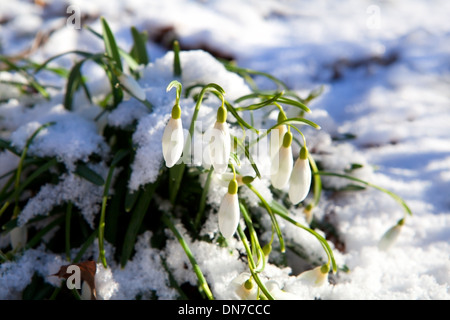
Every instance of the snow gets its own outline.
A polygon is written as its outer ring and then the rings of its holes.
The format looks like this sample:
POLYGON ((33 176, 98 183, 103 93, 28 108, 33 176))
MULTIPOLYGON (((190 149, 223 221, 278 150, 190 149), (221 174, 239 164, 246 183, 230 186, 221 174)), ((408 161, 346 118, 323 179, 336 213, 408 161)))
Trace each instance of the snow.
MULTIPOLYGON (((317 218, 331 219, 345 246, 345 252, 337 250, 331 241, 338 264, 350 270, 331 275, 332 281, 319 288, 303 285, 298 275, 313 266, 293 265, 285 269, 269 263, 264 272, 264 279, 274 280, 280 288, 299 299, 417 299, 450 300, 450 202, 447 194, 450 189, 450 121, 448 85, 450 78, 449 3, 445 0, 396 2, 348 0, 339 2, 291 0, 201 1, 74 1, 45 1, 45 7, 28 1, 14 0, 0 3, 0 54, 19 55, 30 47, 37 32, 50 35, 31 55, 32 60, 42 61, 58 53, 76 49, 96 52, 103 50, 102 43, 86 30, 66 26, 66 8, 69 3, 80 9, 85 23, 100 31, 99 14, 106 18, 121 47, 130 48, 132 40, 129 28, 133 25, 150 33, 148 47, 152 63, 142 67, 139 83, 154 108, 152 113, 136 99, 129 97, 100 121, 94 121, 101 109, 94 103, 103 97, 109 86, 101 69, 87 63, 83 69, 94 97, 93 105, 81 94, 77 95, 72 112, 62 108, 62 95, 56 94, 49 102, 20 97, 19 92, 6 84, 0 84, 0 126, 2 139, 11 139, 15 147, 22 151, 28 137, 41 125, 51 121, 57 122, 39 133, 28 151, 31 155, 57 157, 69 170, 57 184, 44 186, 29 200, 18 221, 22 224, 66 201, 73 201, 93 228, 103 190, 72 174, 76 161, 87 161, 93 153, 107 158, 109 149, 101 134, 105 125, 123 128, 137 121, 137 127, 132 138, 137 148, 128 187, 133 190, 156 180, 163 165, 161 137, 175 99, 175 93, 165 91, 172 78, 173 53, 164 46, 174 32, 183 48, 197 49, 181 52, 183 87, 214 82, 223 87, 229 102, 251 91, 242 78, 228 71, 204 49, 236 59, 237 65, 269 73, 279 78, 301 96, 323 85, 323 94, 309 105, 312 111, 308 118, 323 127, 320 131, 302 126, 310 152, 327 170, 342 173, 355 163, 363 166, 350 172, 354 177, 371 182, 398 194, 412 208, 413 216, 407 218, 398 239, 389 251, 381 251, 376 247, 381 236, 403 216, 402 208, 389 196, 375 189, 324 194, 314 213, 317 218), (349 140, 335 140, 348 134, 356 137, 349 140)), ((175 239, 170 240, 164 253, 149 246, 152 233, 146 232, 138 238, 135 255, 123 270, 113 262, 107 270, 99 265, 96 278, 100 299, 129 299, 154 292, 161 299, 175 299, 177 293, 168 286, 168 274, 161 265, 164 257, 176 280, 195 285, 197 280, 183 251, 175 239)), ((238 241, 230 242, 228 250, 208 242, 192 241, 180 223, 180 228, 217 298, 230 298, 229 284, 247 268, 235 251, 243 249, 238 241)), ((29 283, 34 272, 56 285, 55 279, 46 278, 65 262, 61 255, 42 248, 26 250, 17 260, 0 263, 0 299, 16 299, 29 283)), ((214 240, 217 236, 217 208, 227 188, 214 175, 206 201, 212 205, 202 233, 214 240)), ((326 258, 316 238, 278 218, 286 239, 307 248, 310 255, 322 261, 326 258)), ((208 95, 198 113, 202 132, 212 126, 220 100, 208 95)), ((240 196, 246 199, 270 231, 270 221, 264 210, 256 210, 257 198, 247 189, 241 187, 240 196)), ((189 127, 195 102, 191 97, 180 100, 183 128, 189 127)), ((17 158, 5 152, 0 153, 0 175, 17 166, 17 158)), ((267 199, 273 199, 264 171, 263 178, 252 184, 267 199)), ((349 182, 335 177, 323 177, 324 186, 339 189, 349 182)), ((0 72, 0 80, 24 81, 17 73, 0 72)), ((70 54, 51 64, 69 67, 76 58, 70 54)), ((64 84, 41 72, 36 78, 63 88, 64 84)), ((259 76, 255 81, 261 88, 274 89, 273 83, 259 76)), ((307 225, 301 210, 294 209, 289 213, 301 223, 307 225)), ((94 167, 105 178, 108 168, 102 163, 94 167)), ((260 113, 254 113, 258 125, 267 128, 258 117, 260 113)), ((254 175, 251 168, 242 167, 243 173, 254 175)), ((207 177, 204 173, 200 178, 202 185, 207 177)), ((269 231, 261 239, 270 240, 269 231)))

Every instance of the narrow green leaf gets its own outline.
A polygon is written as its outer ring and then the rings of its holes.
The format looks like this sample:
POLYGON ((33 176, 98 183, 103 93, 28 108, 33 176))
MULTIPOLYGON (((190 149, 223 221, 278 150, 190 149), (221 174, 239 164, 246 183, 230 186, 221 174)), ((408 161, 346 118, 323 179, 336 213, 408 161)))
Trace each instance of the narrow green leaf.
POLYGON ((72 68, 70 72, 67 80, 65 93, 64 100, 64 107, 68 110, 72 110, 73 98, 80 85, 82 85, 89 99, 90 96, 87 88, 84 84, 85 82, 82 77, 81 70, 83 64, 88 60, 92 60, 98 64, 101 64, 101 59, 105 56, 102 54, 94 54, 96 55, 91 55, 81 60, 75 64, 72 68))
POLYGON ((162 220, 166 225, 174 234, 177 239, 185 252, 199 281, 199 288, 201 292, 205 293, 205 294, 209 300, 214 300, 213 295, 203 274, 194 256, 187 243, 175 226, 168 215, 163 215, 162 220))
POLYGON ((122 249, 121 258, 120 263, 122 268, 124 268, 132 254, 138 232, 150 204, 152 198, 157 186, 157 181, 156 183, 148 184, 144 187, 144 192, 140 196, 131 216, 129 224, 127 228, 122 249))
POLYGON ((116 68, 120 70, 121 71, 123 71, 121 60, 118 47, 117 46, 114 36, 107 22, 104 18, 105 17, 101 17, 101 21, 103 34, 103 38, 105 46, 105 50, 108 56, 112 58, 116 65, 116 68))
POLYGON ((175 77, 180 77, 182 73, 180 57, 180 48, 179 43, 176 39, 173 43, 174 59, 173 71, 175 77))
MULTIPOLYGON (((129 67, 130 69, 135 70, 138 68, 139 68, 139 63, 129 54, 124 50, 119 47, 118 46, 119 54, 122 56, 129 67)), ((104 39, 103 35, 97 32, 90 27, 86 25, 86 29, 94 34, 94 35, 103 40, 104 39)))
POLYGON ((252 157, 249 150, 249 146, 247 145, 243 145, 241 141, 236 137, 234 137, 234 140, 242 150, 244 150, 245 157, 248 159, 251 165, 255 172, 257 177, 261 179, 261 175, 259 170, 252 157))
POLYGON ((327 254, 328 257, 331 262, 333 267, 333 271, 336 272, 337 266, 332 249, 331 248, 325 238, 324 238, 315 231, 301 224, 295 220, 289 217, 287 209, 280 209, 282 205, 273 200, 270 205, 274 213, 278 215, 285 220, 298 227, 310 233, 316 237, 321 244, 327 254))
POLYGON ((199 207, 194 223, 195 228, 198 230, 201 220, 202 219, 206 204, 206 200, 209 189, 210 184, 213 171, 214 171, 213 166, 211 166, 210 170, 208 173, 207 177, 202 193, 199 207))
POLYGON ((374 184, 368 182, 357 178, 355 177, 337 173, 321 171, 320 171, 313 173, 315 174, 325 176, 333 176, 343 178, 361 183, 367 186, 369 186, 379 190, 385 193, 390 196, 402 206, 405 211, 405 213, 411 216, 413 215, 412 211, 406 203, 401 197, 394 193, 386 189, 374 184))
POLYGON ((134 27, 131 27, 131 31, 134 43, 133 47, 131 51, 132 52, 131 56, 140 64, 147 65, 149 62, 148 53, 146 47, 147 34, 145 31, 141 33, 134 27))
POLYGON ((28 241, 25 247, 25 250, 30 249, 39 244, 41 240, 47 233, 60 224, 64 221, 65 217, 64 214, 53 221, 48 224, 48 225, 41 229, 33 236, 31 240, 28 241))
POLYGON ((104 186, 105 182, 102 176, 101 176, 93 170, 89 168, 86 164, 82 163, 79 163, 76 168, 75 173, 79 176, 94 184, 100 186, 104 186))
POLYGON ((126 196, 125 197, 125 210, 126 212, 130 212, 133 208, 135 204, 141 193, 141 189, 137 191, 131 192, 127 192, 126 196))
POLYGON ((280 92, 278 93, 272 97, 266 97, 269 99, 265 100, 264 100, 258 103, 243 107, 238 107, 237 106, 236 111, 244 111, 257 110, 261 108, 265 107, 279 101, 279 100, 283 94, 283 92, 280 92))
POLYGON ((306 112, 311 114, 311 110, 304 104, 296 100, 291 99, 284 97, 280 97, 278 100, 279 104, 280 103, 291 105, 301 109, 306 112))

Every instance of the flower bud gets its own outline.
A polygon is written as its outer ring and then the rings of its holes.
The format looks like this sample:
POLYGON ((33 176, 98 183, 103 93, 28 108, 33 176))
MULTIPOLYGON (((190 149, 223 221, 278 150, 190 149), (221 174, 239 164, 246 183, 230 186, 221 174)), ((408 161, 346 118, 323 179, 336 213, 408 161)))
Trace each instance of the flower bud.
POLYGON ((209 145, 210 159, 215 171, 220 174, 224 173, 227 169, 230 155, 231 151, 231 140, 227 122, 216 121, 212 132, 212 136, 209 145))
POLYGON ((379 250, 386 251, 390 249, 393 245, 397 239, 401 231, 404 221, 402 218, 396 225, 387 230, 380 240, 378 244, 378 246, 379 250))
POLYGON ((237 227, 239 223, 240 215, 240 211, 238 198, 237 191, 238 187, 237 182, 234 178, 229 184, 228 191, 223 198, 218 212, 219 230, 224 237, 228 239, 232 237, 236 231, 237 227))
POLYGON ((306 271, 300 274, 297 278, 302 282, 308 285, 314 286, 315 287, 322 286, 328 279, 328 274, 330 269, 328 264, 323 264, 325 265, 319 266, 311 270, 306 271))
POLYGON ((311 171, 309 162, 307 156, 308 150, 304 147, 302 147, 299 158, 296 161, 290 177, 289 196, 290 200, 293 204, 297 204, 304 200, 308 194, 310 189, 311 183, 311 171))
POLYGON ((167 167, 172 167, 180 158, 182 154, 184 146, 184 139, 182 123, 181 118, 179 117, 177 105, 173 107, 172 114, 171 118, 166 126, 163 134, 162 143, 163 154, 167 167), (174 113, 176 117, 178 113, 178 119, 173 117, 174 113))
POLYGON ((287 132, 283 141, 283 145, 279 149, 275 156, 272 158, 271 169, 271 182, 274 187, 280 189, 284 188, 287 184, 289 180, 293 167, 293 163, 292 148, 290 144, 288 144, 292 139, 292 134, 289 132, 287 132))

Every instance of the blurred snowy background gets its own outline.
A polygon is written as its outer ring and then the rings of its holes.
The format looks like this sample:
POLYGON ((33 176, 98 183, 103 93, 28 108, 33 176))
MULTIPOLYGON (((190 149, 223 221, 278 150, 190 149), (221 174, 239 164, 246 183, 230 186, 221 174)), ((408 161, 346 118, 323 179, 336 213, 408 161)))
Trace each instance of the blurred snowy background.
MULTIPOLYGON (((1 0, 0 5, 0 54, 10 56, 26 55, 34 61, 40 62, 54 55, 70 50, 103 51, 103 44, 82 26, 89 25, 96 30, 101 30, 99 17, 106 17, 120 46, 128 49, 133 44, 129 30, 131 26, 148 31, 148 50, 152 62, 165 55, 174 37, 179 39, 182 50, 203 49, 218 57, 235 60, 237 65, 270 73, 284 81, 293 89, 305 94, 323 85, 324 93, 311 104, 312 114, 310 119, 322 126, 323 133, 308 134, 308 141, 321 151, 329 151, 330 157, 324 152, 321 160, 338 169, 349 163, 361 163, 374 169, 363 177, 400 195, 412 209, 414 217, 408 220, 395 246, 389 252, 378 252, 376 242, 382 233, 401 217, 402 211, 392 199, 375 190, 344 195, 341 202, 331 204, 319 214, 332 214, 345 243, 345 251, 340 258, 352 271, 334 287, 325 289, 320 295, 325 299, 450 299, 450 19, 450 3, 444 0, 426 1, 351 0, 341 1, 263 0, 228 0, 108 1, 104 0, 54 1, 50 0, 22 1, 1 0)), ((61 65, 70 66, 74 58, 69 56, 58 61, 61 65)), ((262 78, 259 83, 263 88, 266 84, 262 78)))

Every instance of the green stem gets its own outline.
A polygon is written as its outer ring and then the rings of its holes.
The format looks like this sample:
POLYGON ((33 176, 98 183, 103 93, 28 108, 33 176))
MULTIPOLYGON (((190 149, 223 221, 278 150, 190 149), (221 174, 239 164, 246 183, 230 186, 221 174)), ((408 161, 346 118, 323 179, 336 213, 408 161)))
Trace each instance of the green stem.
POLYGON ((386 189, 381 187, 365 181, 351 176, 330 172, 319 171, 314 173, 316 175, 329 176, 333 176, 343 178, 361 183, 367 186, 369 186, 379 190, 389 195, 390 196, 402 206, 405 211, 405 218, 407 214, 411 216, 413 215, 411 210, 406 203, 401 197, 390 191, 386 189))
POLYGON ((205 208, 207 195, 208 193, 212 175, 212 174, 214 170, 212 165, 208 173, 204 188, 203 186, 203 189, 200 201, 200 205, 194 222, 194 226, 196 230, 198 230, 200 225, 201 220, 203 216, 205 208))
MULTIPOLYGON (((266 264, 266 260, 262 249, 259 243, 258 237, 255 229, 254 228, 253 223, 245 205, 241 202, 240 203, 240 209, 245 222, 248 227, 251 240, 252 248, 254 248, 254 254, 255 252, 259 262, 261 258, 263 263, 259 270, 256 270, 256 272, 260 272, 264 269, 266 264)), ((259 263, 258 263, 254 266, 256 267, 259 263)))
POLYGON ((333 266, 333 271, 335 272, 337 271, 337 267, 332 250, 327 241, 323 237, 313 230, 303 225, 291 218, 283 212, 280 210, 276 210, 274 207, 274 212, 281 217, 287 221, 300 228, 306 231, 307 231, 316 237, 320 242, 326 253, 328 257, 328 264, 331 262, 333 266))
POLYGON ((109 195, 109 190, 111 183, 113 175, 114 170, 119 161, 126 156, 129 152, 126 150, 120 149, 116 154, 111 164, 105 184, 102 200, 101 214, 100 216, 98 236, 99 252, 99 260, 101 261, 105 268, 107 268, 107 264, 105 255, 104 244, 105 220, 106 212, 106 208, 109 195))
POLYGON ((278 223, 274 214, 270 206, 264 198, 251 184, 247 184, 250 190, 254 192, 255 194, 260 200, 262 204, 268 212, 272 222, 272 226, 274 227, 278 237, 280 244, 280 248, 281 252, 285 252, 285 247, 284 240, 281 233, 278 223))
POLYGON ((255 271, 256 265, 253 259, 251 250, 249 246, 248 241, 240 225, 238 225, 238 229, 237 230, 243 244, 247 253, 247 257, 249 262, 249 268, 252 275, 258 285, 258 286, 265 295, 269 300, 274 300, 273 296, 270 293, 259 277, 258 272, 255 271))
POLYGON ((166 225, 174 234, 177 239, 185 252, 188 258, 199 281, 199 285, 200 289, 204 292, 209 300, 214 300, 213 295, 203 274, 187 243, 185 240, 176 228, 169 216, 163 214, 162 219, 166 225))

